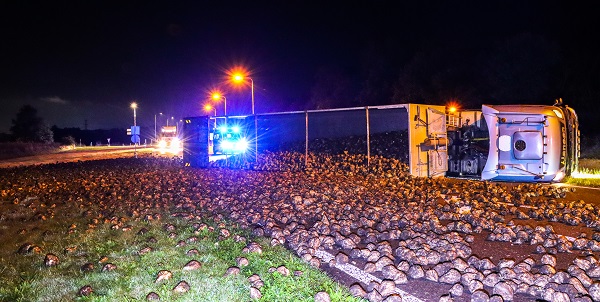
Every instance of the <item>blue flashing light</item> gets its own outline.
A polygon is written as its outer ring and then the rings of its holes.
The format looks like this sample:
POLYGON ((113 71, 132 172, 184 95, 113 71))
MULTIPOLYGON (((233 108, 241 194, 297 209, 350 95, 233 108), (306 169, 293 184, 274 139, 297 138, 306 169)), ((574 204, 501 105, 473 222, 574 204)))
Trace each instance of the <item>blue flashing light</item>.
POLYGON ((227 127, 223 127, 225 126, 221 127, 220 126, 219 130, 222 134, 223 133, 227 132, 227 127))
POLYGON ((233 148, 233 143, 230 141, 223 141, 221 144, 222 149, 228 151, 232 150, 233 148))
POLYGON ((246 151, 248 147, 248 143, 246 139, 245 138, 241 138, 237 143, 235 147, 236 151, 243 152, 241 153, 246 152, 246 151))
POLYGON ((240 133, 240 127, 238 126, 233 126, 232 129, 233 132, 236 133, 240 133))
POLYGON ((220 146, 222 150, 226 153, 231 152, 239 153, 243 153, 247 151, 248 147, 248 143, 246 139, 245 138, 241 138, 238 140, 234 140, 228 139, 221 142, 220 146))

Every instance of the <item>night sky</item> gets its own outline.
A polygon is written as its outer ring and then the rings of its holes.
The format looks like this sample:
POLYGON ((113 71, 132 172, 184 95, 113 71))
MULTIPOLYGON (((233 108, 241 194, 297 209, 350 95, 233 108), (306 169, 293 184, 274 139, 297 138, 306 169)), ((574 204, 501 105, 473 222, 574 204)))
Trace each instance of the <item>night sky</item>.
POLYGON ((452 101, 473 109, 484 103, 498 104, 522 102, 549 105, 559 96, 578 111, 584 132, 591 133, 597 126, 591 125, 599 111, 595 102, 600 99, 600 11, 591 5, 554 1, 271 1, 4 1, 0 6, 0 105, 0 132, 7 132, 19 108, 25 104, 33 105, 49 125, 94 129, 125 128, 133 123, 132 100, 138 103, 138 124, 153 129, 155 115, 162 111, 157 123, 164 124, 164 116, 179 118, 206 114, 201 110, 211 88, 220 88, 227 96, 228 114, 250 114, 251 95, 249 86, 235 87, 228 84, 226 71, 235 67, 245 67, 254 81, 257 113, 293 110, 415 102, 441 104, 452 101))

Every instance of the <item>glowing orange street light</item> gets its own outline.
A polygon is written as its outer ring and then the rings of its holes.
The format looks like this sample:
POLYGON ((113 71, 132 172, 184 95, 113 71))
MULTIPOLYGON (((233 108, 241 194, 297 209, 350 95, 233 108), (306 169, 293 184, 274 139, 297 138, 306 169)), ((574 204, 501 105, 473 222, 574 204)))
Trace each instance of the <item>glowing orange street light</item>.
POLYGON ((251 91, 252 109, 252 115, 256 114, 255 113, 255 108, 254 103, 255 105, 254 98, 254 88, 253 79, 249 77, 245 76, 240 73, 236 73, 232 75, 232 80, 235 82, 239 82, 237 83, 244 81, 246 78, 250 80, 251 82, 251 91))
POLYGON ((254 140, 255 154, 258 154, 257 143, 257 118, 255 114, 254 88, 253 79, 249 77, 243 75, 242 73, 237 72, 232 74, 232 80, 235 82, 239 82, 237 83, 244 81, 245 78, 248 78, 251 82, 251 90, 252 110, 252 114, 254 117, 254 133, 255 131, 254 140))
MULTIPOLYGON (((138 139, 139 137, 139 132, 138 134, 134 133, 135 129, 137 129, 136 120, 136 110, 138 107, 137 103, 136 102, 132 102, 130 106, 133 110, 134 126, 132 130, 132 138, 135 138, 137 134, 138 139)), ((134 157, 137 158, 137 147, 138 141, 135 139, 133 139, 134 145, 134 157)))
POLYGON ((212 97, 213 100, 219 100, 223 99, 224 101, 224 115, 227 116, 227 112, 226 97, 220 93, 218 92, 214 92, 211 97, 212 97))
MULTIPOLYGON (((217 108, 209 104, 207 104, 204 106, 204 110, 208 112, 209 112, 214 109, 214 116, 216 117, 217 113, 216 109, 217 108)), ((217 123, 216 118, 214 120, 214 126, 216 129, 217 123)))
POLYGON ((204 110, 208 112, 209 112, 214 109, 214 116, 218 115, 217 114, 216 109, 217 108, 210 105, 211 104, 207 104, 204 106, 204 110))

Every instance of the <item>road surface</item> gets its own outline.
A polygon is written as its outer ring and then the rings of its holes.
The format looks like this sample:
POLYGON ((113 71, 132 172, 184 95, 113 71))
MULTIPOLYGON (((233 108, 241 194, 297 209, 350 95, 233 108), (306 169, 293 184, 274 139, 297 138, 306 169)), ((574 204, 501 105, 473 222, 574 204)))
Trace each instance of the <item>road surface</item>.
POLYGON ((54 153, 0 160, 0 168, 7 168, 21 166, 58 163, 65 162, 74 162, 78 161, 117 158, 128 157, 133 157, 135 151, 139 155, 146 155, 154 153, 154 147, 139 147, 135 148, 132 146, 108 146, 104 147, 79 147, 71 150, 61 151, 54 153))

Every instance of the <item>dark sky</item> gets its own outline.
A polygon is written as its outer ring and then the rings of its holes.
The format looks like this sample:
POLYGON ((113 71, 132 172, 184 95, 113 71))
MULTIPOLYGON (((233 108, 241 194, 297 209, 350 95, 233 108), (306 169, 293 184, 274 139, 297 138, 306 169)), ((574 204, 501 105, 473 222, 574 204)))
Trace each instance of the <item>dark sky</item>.
MULTIPOLYGON (((64 127, 90 128, 125 128, 132 124, 133 115, 129 105, 133 100, 138 103, 138 124, 153 128, 155 114, 162 112, 177 119, 201 114, 209 89, 220 86, 226 94, 229 114, 248 114, 250 110, 250 89, 231 88, 226 82, 226 70, 241 65, 249 70, 255 85, 256 109, 257 113, 306 108, 319 69, 339 70, 350 76, 350 86, 359 87, 365 80, 362 76, 366 58, 377 58, 382 67, 381 75, 392 82, 416 54, 459 47, 466 56, 483 51, 498 41, 523 33, 542 37, 550 45, 556 45, 561 58, 583 58, 597 61, 590 66, 598 66, 598 10, 591 6, 552 1, 286 1, 3 1, 0 5, 0 96, 0 132, 7 132, 18 109, 25 104, 33 105, 48 124, 64 127)), ((372 105, 381 104, 381 100, 364 101, 372 105)))

